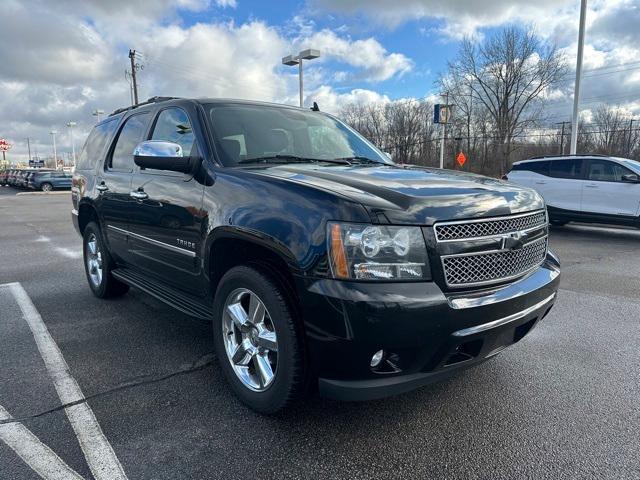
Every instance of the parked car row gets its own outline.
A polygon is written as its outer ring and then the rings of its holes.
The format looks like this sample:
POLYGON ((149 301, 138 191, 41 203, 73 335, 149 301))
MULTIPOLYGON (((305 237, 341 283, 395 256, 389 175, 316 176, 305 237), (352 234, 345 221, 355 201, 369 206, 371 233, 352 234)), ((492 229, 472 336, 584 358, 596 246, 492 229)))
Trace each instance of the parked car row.
POLYGON ((71 173, 56 170, 40 169, 8 169, 10 170, 0 171, 0 185, 23 189, 30 189, 43 191, 47 192, 56 189, 70 189, 72 176, 71 173))

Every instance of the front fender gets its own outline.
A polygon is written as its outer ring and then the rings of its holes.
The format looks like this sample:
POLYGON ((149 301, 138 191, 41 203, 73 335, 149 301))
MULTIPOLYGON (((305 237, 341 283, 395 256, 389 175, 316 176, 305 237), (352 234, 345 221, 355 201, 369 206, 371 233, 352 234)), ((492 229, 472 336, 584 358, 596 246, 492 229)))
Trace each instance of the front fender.
MULTIPOLYGON (((290 267, 292 272, 304 274, 314 270, 316 266, 326 258, 326 223, 331 220, 359 222, 370 222, 370 216, 362 205, 321 190, 280 179, 257 175, 245 171, 235 170, 228 172, 221 170, 217 173, 214 185, 206 189, 203 205, 207 215, 205 250, 209 249, 213 241, 223 235, 235 235, 270 249, 281 256, 290 267)), ((201 252, 206 259, 208 250, 201 252)))

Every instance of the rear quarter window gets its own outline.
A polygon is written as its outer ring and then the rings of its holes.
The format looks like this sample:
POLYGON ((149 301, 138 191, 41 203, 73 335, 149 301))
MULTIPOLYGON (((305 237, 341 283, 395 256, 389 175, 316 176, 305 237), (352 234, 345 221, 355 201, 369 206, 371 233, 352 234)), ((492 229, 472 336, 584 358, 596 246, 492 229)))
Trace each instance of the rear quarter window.
POLYGON ((118 125, 118 118, 113 119, 102 123, 94 127, 88 137, 84 145, 78 158, 76 170, 92 170, 97 163, 102 163, 106 146, 110 141, 118 125))
POLYGON ((582 173, 583 159, 563 159, 561 160, 555 160, 550 163, 549 175, 554 178, 571 179, 578 179, 582 178, 582 173))

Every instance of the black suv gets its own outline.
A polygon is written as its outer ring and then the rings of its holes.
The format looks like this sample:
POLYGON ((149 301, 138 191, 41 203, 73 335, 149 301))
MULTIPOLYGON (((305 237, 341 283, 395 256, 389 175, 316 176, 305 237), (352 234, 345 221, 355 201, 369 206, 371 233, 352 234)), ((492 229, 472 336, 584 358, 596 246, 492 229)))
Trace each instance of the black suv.
POLYGON ((488 359, 524 337, 553 306, 560 278, 559 261, 548 249, 548 221, 544 201, 533 190, 477 175, 397 164, 338 119, 318 111, 264 103, 231 100, 155 98, 136 107, 117 111, 94 127, 85 144, 72 182, 73 222, 83 238, 86 275, 93 294, 102 298, 124 294, 131 285, 186 313, 212 322, 215 348, 220 365, 237 395, 254 409, 266 413, 276 412, 314 387, 323 395, 346 400, 367 400, 407 391, 488 359))

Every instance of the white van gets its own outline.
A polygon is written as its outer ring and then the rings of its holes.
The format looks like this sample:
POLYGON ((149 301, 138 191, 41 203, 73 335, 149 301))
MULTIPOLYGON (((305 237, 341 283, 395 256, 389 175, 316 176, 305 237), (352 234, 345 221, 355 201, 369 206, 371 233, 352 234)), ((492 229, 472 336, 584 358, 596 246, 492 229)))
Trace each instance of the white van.
POLYGON ((506 179, 514 183, 533 188, 543 196, 547 204, 551 222, 559 226, 571 221, 617 224, 640 227, 640 162, 628 159, 595 155, 577 155, 575 156, 540 157, 514 163, 511 171, 507 174, 506 179))

